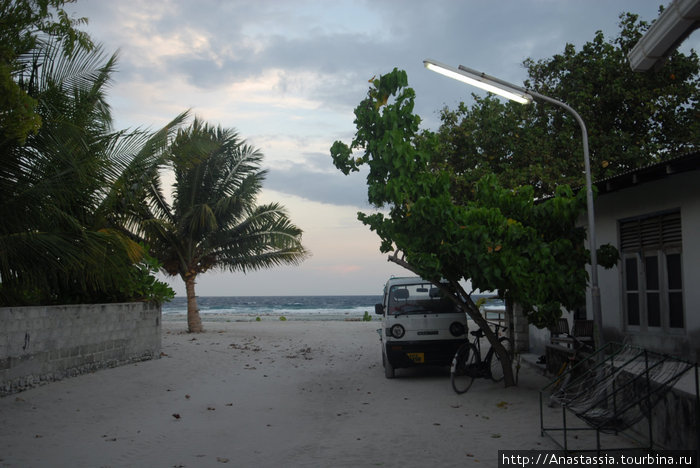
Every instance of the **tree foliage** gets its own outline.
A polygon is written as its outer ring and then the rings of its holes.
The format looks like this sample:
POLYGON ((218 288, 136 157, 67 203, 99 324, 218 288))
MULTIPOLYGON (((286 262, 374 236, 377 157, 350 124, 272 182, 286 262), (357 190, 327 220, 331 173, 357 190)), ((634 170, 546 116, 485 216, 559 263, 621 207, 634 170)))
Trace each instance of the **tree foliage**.
POLYGON ((37 100, 32 96, 33 80, 37 68, 43 64, 36 62, 39 57, 34 53, 40 45, 48 40, 61 43, 63 52, 69 56, 77 49, 90 49, 93 45, 88 35, 76 28, 88 21, 84 18, 71 18, 63 7, 67 3, 71 3, 76 0, 0 0, 0 146, 13 142, 23 143, 28 135, 36 132, 41 124, 41 119, 36 110, 37 100))
MULTIPOLYGON (((526 106, 475 96, 475 104, 443 112, 440 132, 419 131, 420 118, 413 114, 414 93, 404 72, 396 70, 373 81, 367 96, 355 109, 356 136, 350 145, 336 141, 330 150, 335 166, 346 174, 368 164, 368 200, 381 211, 357 216, 381 237, 381 251, 395 253, 389 258, 437 284, 440 277, 449 281, 448 293, 484 330, 503 361, 502 350, 460 280, 469 280, 475 289, 496 290, 508 300, 521 305, 530 322, 538 326, 552 325, 563 307, 572 309, 583 304, 587 278, 584 266, 590 257, 582 245, 586 232, 575 224, 585 208, 585 191, 572 192, 570 185, 583 186, 583 164, 580 128, 570 116, 545 104, 526 106)), ((700 146, 698 110, 699 61, 695 52, 685 55, 675 52, 659 70, 644 74, 631 72, 626 55, 649 27, 634 14, 622 14, 619 37, 607 42, 600 31, 579 52, 569 43, 562 53, 544 61, 525 60, 529 78, 524 86, 566 103, 578 111, 587 125, 595 180, 666 158, 700 146)), ((612 267, 618 259, 616 249, 604 246, 605 267, 612 267)))
MULTIPOLYGON (((525 59, 528 78, 524 86, 566 103, 580 114, 587 126, 593 179, 600 179, 700 148, 700 63, 694 50, 687 55, 675 51, 659 70, 642 73, 632 72, 626 55, 650 26, 631 13, 620 15, 619 36, 608 41, 600 31, 578 51, 571 43, 566 45, 562 53, 543 60, 525 59)), ((583 186, 583 164, 580 129, 571 116, 545 103, 526 106, 514 103, 503 103, 495 97, 476 98, 471 108, 461 103, 456 110, 443 109, 438 151, 445 156, 441 163, 453 168, 454 193, 469 197, 469 185, 485 174, 493 173, 503 185, 511 188, 526 185, 534 186, 537 195, 550 195, 560 183, 583 186)))
POLYGON ((266 172, 260 170, 261 153, 240 140, 234 131, 210 127, 197 120, 187 129, 182 128, 188 113, 181 114, 158 132, 114 131, 105 92, 116 66, 116 54, 108 57, 76 28, 86 20, 70 18, 62 6, 72 0, 0 0, 0 175, 0 281, 0 303, 8 305, 114 301, 141 299, 160 301, 173 297, 173 290, 153 277, 158 268, 181 276, 187 285, 191 331, 201 330, 194 294, 195 276, 215 267, 240 272, 301 261, 307 254, 300 242, 301 230, 292 224, 280 204, 254 205, 266 172), (175 171, 174 203, 170 204, 160 176, 163 169, 175 171), (151 241, 152 257, 145 242, 151 241))
POLYGON ((234 130, 211 126, 195 118, 190 126, 180 129, 160 160, 153 160, 151 166, 143 171, 143 181, 130 189, 135 199, 146 201, 135 206, 136 232, 150 243, 155 256, 162 262, 164 270, 170 275, 178 275, 185 282, 188 300, 188 328, 190 332, 201 332, 202 328, 196 303, 195 284, 197 276, 212 269, 246 272, 286 264, 298 264, 308 255, 301 243, 302 230, 291 223, 283 207, 276 203, 257 205, 256 200, 266 173, 260 167, 263 156, 261 152, 247 144, 234 130), (168 202, 163 189, 163 169, 173 170, 175 177, 172 203, 168 202))
MULTIPOLYGON (((13 39, 17 44, 12 79, 15 86, 36 104, 31 110, 41 123, 19 137, 9 135, 17 129, 2 122, 0 133, 4 136, 0 148, 0 228, 0 303, 7 305, 100 302, 166 298, 170 294, 152 276, 154 266, 145 256, 144 248, 128 236, 119 225, 112 222, 115 206, 109 192, 136 148, 149 139, 145 133, 113 132, 105 92, 115 68, 116 56, 106 56, 100 47, 85 47, 82 40, 72 41, 71 22, 63 15, 57 25, 47 20, 47 8, 64 2, 19 2, 1 2, 2 23, 11 25, 10 30, 22 33, 13 39), (31 66, 17 66, 26 55, 31 66), (38 38, 37 31, 46 34, 38 38)), ((14 44, 9 37, 3 53, 14 44)))
POLYGON ((588 255, 582 245, 585 232, 574 224, 585 205, 584 194, 575 195, 568 186, 561 186, 551 200, 535 204, 533 188, 524 186, 516 190, 502 188, 494 175, 484 176, 473 188, 472 199, 464 204, 456 203, 452 194, 449 171, 434 168, 433 163, 437 156, 428 150, 431 146, 419 132, 419 117, 413 114, 414 91, 408 86, 406 72, 396 70, 374 81, 368 95, 355 110, 357 131, 351 146, 337 141, 331 149, 334 164, 346 174, 368 164, 368 199, 375 206, 388 208, 388 213, 359 214, 359 219, 379 235, 383 252, 400 251, 408 264, 426 279, 437 280, 444 278, 454 283, 468 278, 476 289, 506 291, 510 298, 523 305, 532 322, 540 326, 546 325, 559 316, 560 305, 575 307, 582 302, 586 283, 585 264, 588 255), (359 148, 365 153, 360 158, 353 158, 352 151, 359 148))
MULTIPOLYGON (((456 202, 451 189, 451 173, 439 167, 439 155, 433 151, 436 146, 435 136, 419 132, 420 118, 413 114, 415 93, 408 85, 406 72, 395 70, 374 80, 366 97, 355 109, 356 134, 350 145, 337 141, 332 145, 331 154, 337 168, 347 174, 365 164, 369 166, 367 180, 369 202, 385 212, 358 213, 358 218, 380 236, 382 252, 395 251, 391 259, 441 287, 440 279, 447 279, 449 296, 483 329, 504 363, 510 362, 469 294, 461 285, 461 280, 469 280, 474 288, 486 291, 498 291, 509 300, 520 304, 531 322, 538 326, 548 325, 558 318, 562 306, 574 308, 583 302, 587 276, 584 268, 588 255, 583 247, 584 231, 575 224, 585 205, 585 193, 574 194, 568 186, 558 186, 554 197, 541 203, 534 203, 534 188, 504 189, 493 174, 486 175, 473 185, 470 199, 464 203, 456 202), (352 152, 359 149, 364 153, 356 159, 352 152)), ((507 383, 513 383, 511 369, 505 369, 507 383)))

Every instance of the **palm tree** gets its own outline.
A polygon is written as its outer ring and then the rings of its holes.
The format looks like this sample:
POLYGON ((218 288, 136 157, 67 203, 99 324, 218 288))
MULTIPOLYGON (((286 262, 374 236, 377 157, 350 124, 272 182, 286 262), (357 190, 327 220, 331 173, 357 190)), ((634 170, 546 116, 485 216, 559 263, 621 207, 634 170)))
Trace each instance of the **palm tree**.
POLYGON ((135 202, 129 191, 145 174, 143 169, 159 162, 176 129, 185 121, 186 112, 155 134, 144 131, 114 131, 105 92, 116 66, 116 55, 107 56, 99 46, 84 47, 78 44, 69 55, 57 40, 38 41, 25 61, 28 65, 20 70, 16 79, 37 104, 36 111, 42 126, 22 140, 3 139, 0 143, 0 253, 0 305, 112 302, 144 298, 142 284, 131 282, 137 270, 136 264, 146 252, 127 228, 134 225, 132 213, 135 202))
POLYGON ((4 141, 0 150, 0 217, 3 221, 0 231, 0 303, 8 304, 94 301, 104 298, 119 290, 125 273, 141 253, 137 245, 105 223, 98 210, 118 166, 117 141, 123 147, 128 138, 111 130, 111 117, 104 93, 115 67, 116 56, 107 57, 100 47, 90 48, 78 47, 68 56, 58 42, 39 42, 31 54, 31 64, 17 80, 37 102, 37 112, 41 119, 41 127, 22 142, 4 141))
POLYGON ((151 182, 143 185, 145 202, 142 206, 140 228, 154 255, 169 275, 179 275, 186 285, 188 312, 188 332, 203 332, 195 295, 196 276, 211 269, 246 272, 286 264, 298 264, 308 255, 301 243, 302 231, 291 223, 283 207, 276 203, 256 206, 256 198, 261 189, 266 172, 260 168, 263 154, 240 139, 235 131, 219 127, 215 128, 195 119, 192 125, 178 132, 169 149, 168 162, 175 175, 172 202, 168 201, 162 188, 163 171, 151 171, 151 182))

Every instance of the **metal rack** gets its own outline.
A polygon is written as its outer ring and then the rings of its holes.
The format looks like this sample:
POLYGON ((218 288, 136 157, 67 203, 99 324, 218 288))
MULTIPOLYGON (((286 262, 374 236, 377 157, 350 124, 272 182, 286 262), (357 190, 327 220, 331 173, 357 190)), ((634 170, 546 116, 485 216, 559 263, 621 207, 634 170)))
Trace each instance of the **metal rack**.
MULTIPOLYGON (((648 425, 648 449, 653 450, 653 409, 666 395, 684 374, 691 369, 695 368, 695 406, 696 420, 700 422, 700 397, 697 365, 671 356, 628 345, 608 343, 605 347, 583 358, 554 379, 540 391, 540 416, 541 434, 549 437, 565 451, 572 451, 571 437, 577 438, 581 431, 595 431, 595 448, 586 449, 576 448, 575 452, 610 451, 640 449, 639 445, 631 447, 602 447, 601 434, 619 434, 646 418, 648 425), (544 414, 544 399, 561 407, 561 426, 545 425, 544 414), (572 422, 570 418, 572 414, 586 423, 583 427, 572 422)), ((700 428, 696 428, 697 435, 700 439, 700 428)))

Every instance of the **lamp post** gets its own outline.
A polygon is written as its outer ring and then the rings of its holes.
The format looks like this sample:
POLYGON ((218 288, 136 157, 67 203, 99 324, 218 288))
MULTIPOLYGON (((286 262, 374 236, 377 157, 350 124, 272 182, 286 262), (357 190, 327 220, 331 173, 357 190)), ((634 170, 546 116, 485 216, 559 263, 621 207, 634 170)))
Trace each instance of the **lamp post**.
POLYGON ((593 312, 595 344, 597 348, 603 346, 602 333, 602 316, 600 294, 598 283, 594 208, 590 165, 587 130, 585 124, 580 116, 573 108, 562 102, 528 89, 507 82, 461 65, 457 69, 433 60, 424 60, 425 67, 433 71, 520 103, 525 104, 531 103, 534 98, 557 105, 571 114, 580 126, 582 134, 587 200, 588 232, 591 263, 591 307, 593 312))

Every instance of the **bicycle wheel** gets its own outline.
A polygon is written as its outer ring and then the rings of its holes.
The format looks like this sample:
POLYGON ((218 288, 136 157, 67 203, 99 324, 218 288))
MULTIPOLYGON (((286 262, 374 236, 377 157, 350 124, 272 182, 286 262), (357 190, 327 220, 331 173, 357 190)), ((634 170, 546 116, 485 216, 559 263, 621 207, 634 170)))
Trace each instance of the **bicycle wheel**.
POLYGON ((480 363, 479 352, 473 344, 466 344, 461 346, 455 355, 451 368, 451 383, 454 391, 459 394, 467 392, 473 383, 475 376, 475 371, 480 363))
MULTIPOLYGON (((491 377, 494 382, 501 382, 504 378, 504 373, 502 364, 498 355, 495 351, 489 351, 491 361, 490 364, 491 377)), ((513 348, 510 341, 507 337, 501 337, 499 341, 505 348, 508 353, 511 363, 513 358, 512 351, 513 348)))

